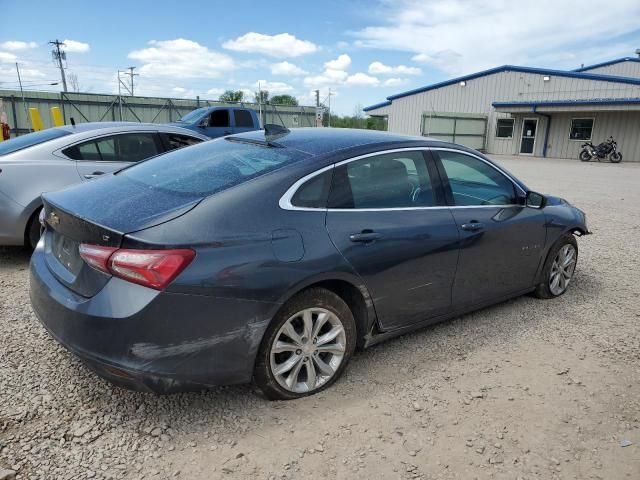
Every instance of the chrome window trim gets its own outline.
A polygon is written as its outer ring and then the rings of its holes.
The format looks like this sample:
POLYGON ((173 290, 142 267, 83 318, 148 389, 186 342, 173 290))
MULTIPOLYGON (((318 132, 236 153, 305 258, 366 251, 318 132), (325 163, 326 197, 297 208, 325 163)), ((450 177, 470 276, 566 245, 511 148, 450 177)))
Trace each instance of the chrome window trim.
POLYGON ((482 205, 460 206, 440 206, 406 207, 351 209, 327 208, 298 207, 291 204, 291 200, 300 186, 312 178, 332 169, 351 162, 379 155, 402 152, 431 151, 448 151, 465 155, 475 158, 483 162, 490 167, 495 169, 503 175, 519 190, 526 195, 526 191, 516 182, 512 176, 497 166, 489 162, 478 155, 453 148, 443 147, 409 147, 378 151, 347 159, 327 166, 313 172, 301 178, 288 188, 279 201, 279 207, 284 210, 300 211, 343 212, 384 211, 398 211, 446 209, 475 208, 500 208, 523 207, 523 205, 516 204, 502 205, 482 205))

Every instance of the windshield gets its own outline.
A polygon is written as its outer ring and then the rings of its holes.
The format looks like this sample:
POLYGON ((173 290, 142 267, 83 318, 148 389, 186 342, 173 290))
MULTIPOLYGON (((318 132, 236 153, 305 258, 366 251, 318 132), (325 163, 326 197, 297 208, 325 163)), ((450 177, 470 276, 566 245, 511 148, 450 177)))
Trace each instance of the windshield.
POLYGON ((192 123, 199 119, 208 109, 207 107, 203 107, 195 110, 189 113, 184 116, 179 120, 178 121, 182 123, 192 123))
POLYGON ((0 156, 8 154, 58 138, 71 134, 71 132, 63 129, 49 129, 35 132, 20 136, 0 143, 0 156))
POLYGON ((220 140, 215 140, 165 154, 120 171, 118 175, 152 188, 192 197, 201 197, 213 194, 309 157, 307 153, 285 148, 277 148, 220 140))

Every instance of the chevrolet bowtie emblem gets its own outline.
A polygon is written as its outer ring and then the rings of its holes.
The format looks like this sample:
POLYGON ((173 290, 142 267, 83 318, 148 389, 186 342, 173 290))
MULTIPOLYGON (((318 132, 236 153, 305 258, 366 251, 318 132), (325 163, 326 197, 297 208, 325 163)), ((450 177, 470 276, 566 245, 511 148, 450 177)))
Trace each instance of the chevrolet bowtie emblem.
POLYGON ((53 212, 52 211, 49 215, 49 219, 48 220, 51 225, 56 225, 60 223, 60 220, 58 216, 53 212))

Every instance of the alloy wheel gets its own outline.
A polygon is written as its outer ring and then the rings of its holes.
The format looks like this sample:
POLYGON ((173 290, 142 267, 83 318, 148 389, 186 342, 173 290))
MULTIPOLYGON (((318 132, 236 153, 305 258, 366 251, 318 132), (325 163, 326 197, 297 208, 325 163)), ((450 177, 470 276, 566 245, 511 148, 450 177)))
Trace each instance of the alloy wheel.
POLYGON ((270 350, 270 367, 274 377, 280 386, 289 391, 297 393, 307 393, 319 388, 332 378, 342 363, 346 350, 346 335, 344 327, 338 316, 325 308, 307 308, 291 316, 282 326, 276 335, 270 350))
POLYGON ((561 295, 567 288, 572 278, 576 264, 576 250, 574 246, 570 244, 565 244, 558 252, 553 262, 550 273, 549 282, 549 288, 552 294, 556 296, 561 295))

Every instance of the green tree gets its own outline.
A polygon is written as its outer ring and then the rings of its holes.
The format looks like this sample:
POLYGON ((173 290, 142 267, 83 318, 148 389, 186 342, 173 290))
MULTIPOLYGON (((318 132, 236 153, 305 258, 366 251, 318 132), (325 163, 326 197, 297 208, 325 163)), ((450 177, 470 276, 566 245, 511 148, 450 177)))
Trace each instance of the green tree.
POLYGON ((244 92, 239 90, 237 91, 231 90, 227 90, 222 94, 220 95, 218 100, 222 102, 228 102, 233 103, 238 102, 242 102, 244 98, 244 92))
POLYGON ((265 90, 259 90, 261 91, 256 91, 254 94, 255 103, 266 104, 270 103, 269 96, 269 92, 265 90))
POLYGON ((277 95, 270 98, 270 103, 276 105, 282 105, 297 106, 299 105, 298 100, 294 97, 290 95, 282 94, 284 95, 277 95))

